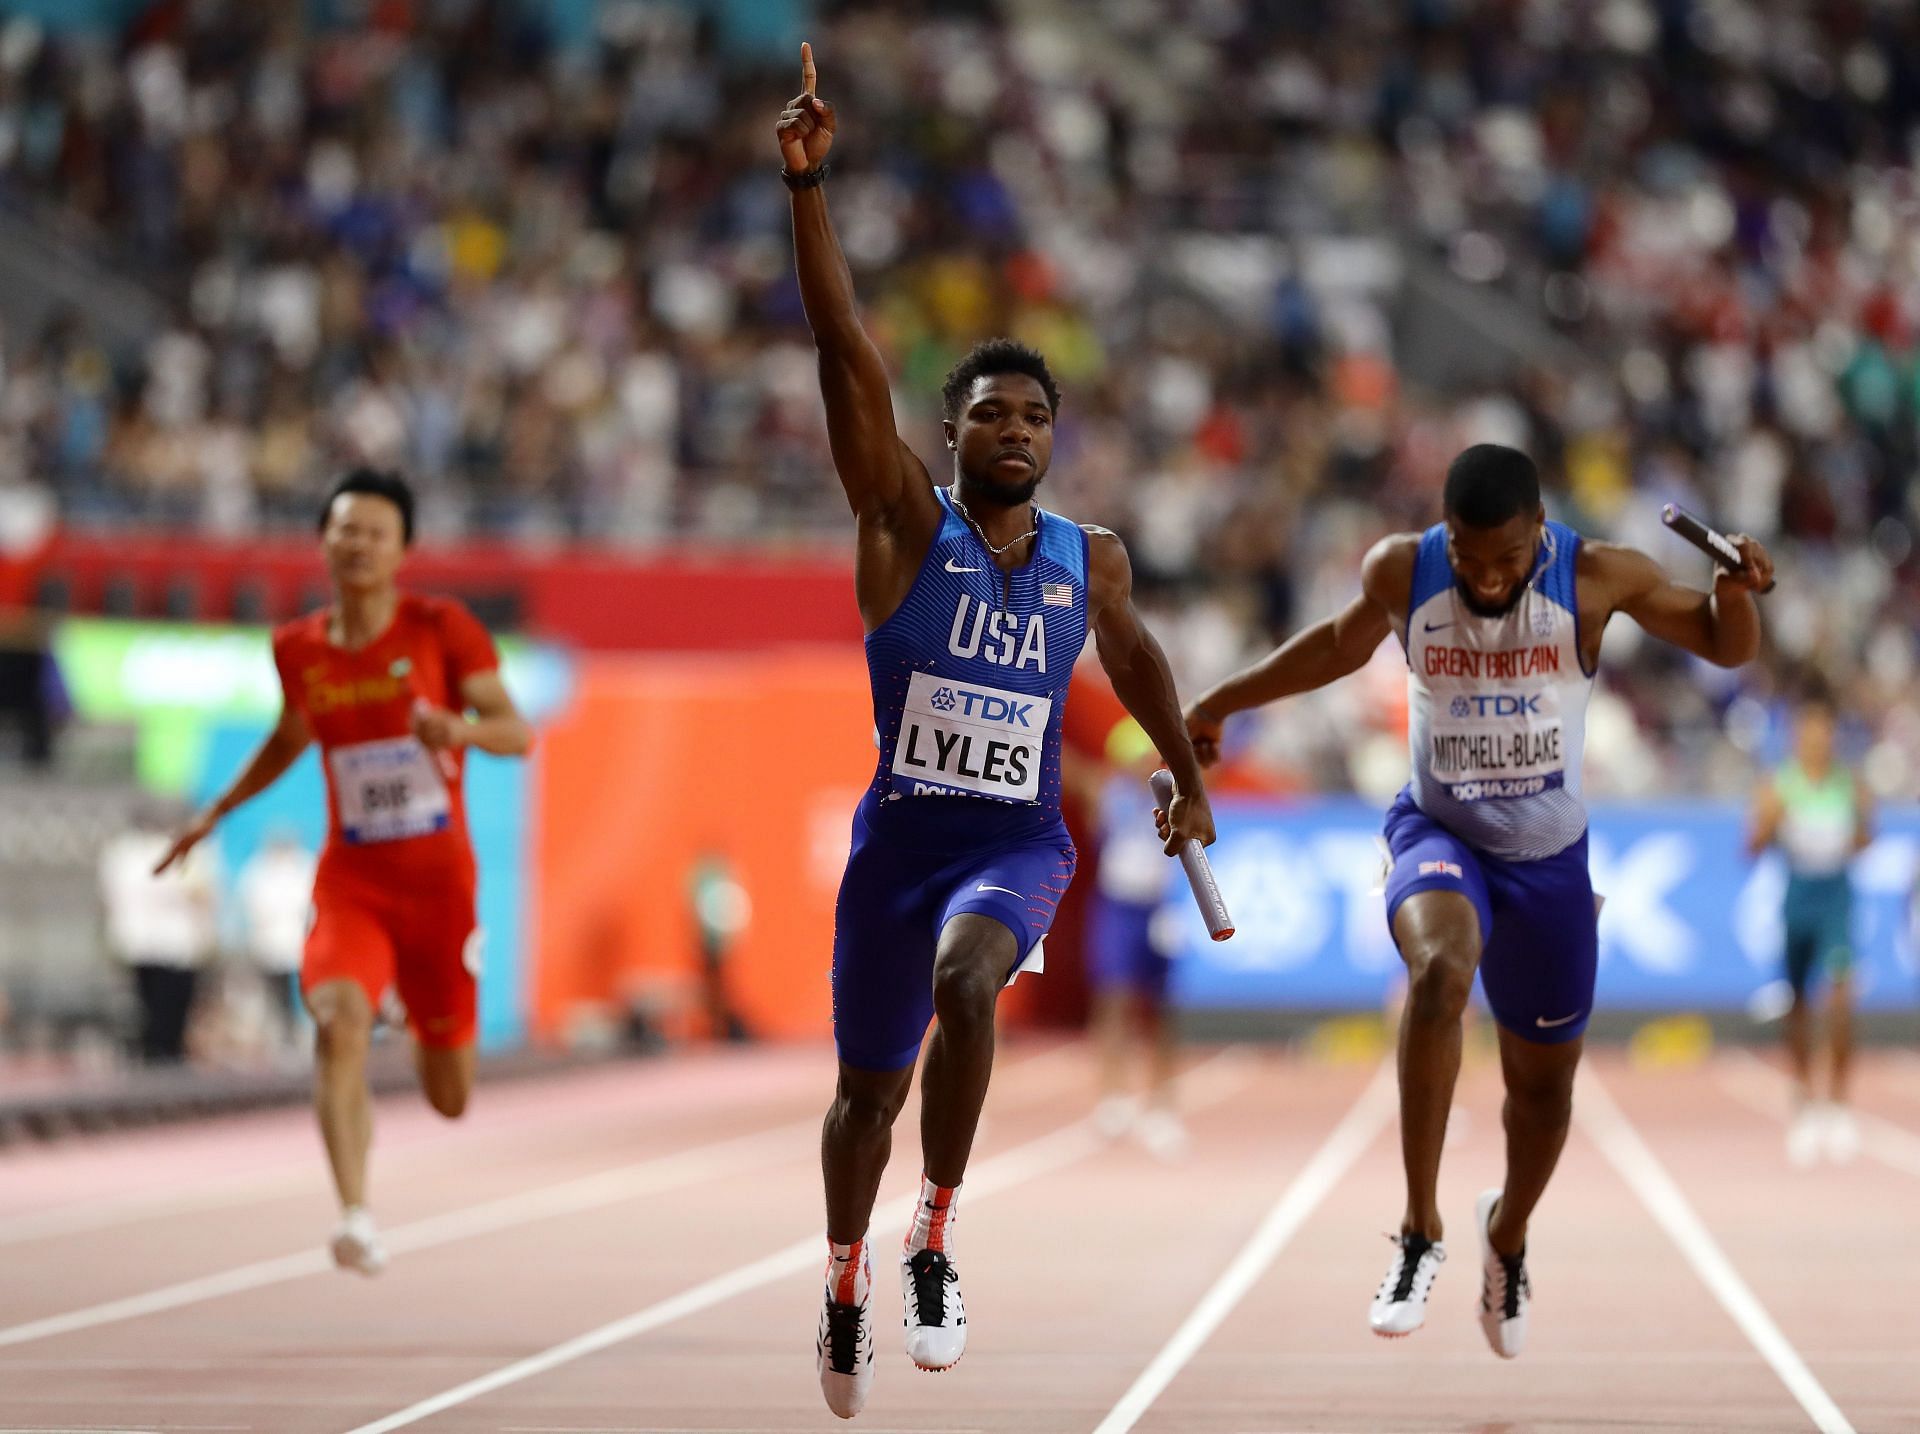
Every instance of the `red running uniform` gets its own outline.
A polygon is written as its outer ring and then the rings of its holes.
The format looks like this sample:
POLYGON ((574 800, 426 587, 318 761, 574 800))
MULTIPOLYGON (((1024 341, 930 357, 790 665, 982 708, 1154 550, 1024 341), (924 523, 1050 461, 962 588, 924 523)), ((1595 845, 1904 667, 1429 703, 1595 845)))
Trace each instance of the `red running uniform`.
POLYGON ((490 635, 465 607, 452 599, 402 595, 392 623, 375 641, 354 652, 329 641, 327 612, 313 613, 275 630, 272 650, 287 704, 302 713, 320 746, 328 794, 329 832, 316 872, 313 920, 300 973, 303 991, 338 980, 358 981, 376 1012, 389 985, 397 988, 417 1039, 427 1046, 456 1047, 471 1043, 475 1033, 481 933, 475 915, 477 872, 467 827, 462 784, 465 751, 431 752, 411 734, 412 709, 421 701, 458 712, 466 707, 460 688, 466 677, 498 668, 498 657, 490 635))

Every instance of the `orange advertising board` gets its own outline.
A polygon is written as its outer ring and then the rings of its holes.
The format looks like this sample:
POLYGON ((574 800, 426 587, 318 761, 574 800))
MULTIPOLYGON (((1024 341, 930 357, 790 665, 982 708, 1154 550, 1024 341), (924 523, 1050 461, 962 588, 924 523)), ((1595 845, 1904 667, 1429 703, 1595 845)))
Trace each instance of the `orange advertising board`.
POLYGON ((693 879, 704 862, 724 866, 750 899, 744 926, 726 947, 721 976, 730 1006, 754 1036, 818 1036, 830 1029, 829 974, 835 893, 848 850, 852 811, 873 772, 872 722, 862 652, 853 646, 741 654, 600 656, 582 663, 573 702, 544 732, 537 779, 531 931, 534 1034, 542 1038, 571 1039, 583 1023, 646 1007, 670 1035, 703 1033, 700 927, 694 912, 693 879))

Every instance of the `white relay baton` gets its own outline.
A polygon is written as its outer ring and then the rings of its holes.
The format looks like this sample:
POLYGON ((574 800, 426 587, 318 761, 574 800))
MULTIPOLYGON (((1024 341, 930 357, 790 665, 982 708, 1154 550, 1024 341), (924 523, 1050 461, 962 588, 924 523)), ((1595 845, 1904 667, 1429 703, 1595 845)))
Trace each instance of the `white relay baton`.
MULTIPOLYGON (((1205 920, 1212 940, 1223 941, 1231 937, 1235 929, 1204 848, 1198 840, 1189 837, 1178 854, 1195 900, 1205 920)), ((1175 793, 1175 783, 1169 771, 1162 769, 1151 774, 1149 784, 1154 798, 1161 810, 1169 813, 1175 793)))

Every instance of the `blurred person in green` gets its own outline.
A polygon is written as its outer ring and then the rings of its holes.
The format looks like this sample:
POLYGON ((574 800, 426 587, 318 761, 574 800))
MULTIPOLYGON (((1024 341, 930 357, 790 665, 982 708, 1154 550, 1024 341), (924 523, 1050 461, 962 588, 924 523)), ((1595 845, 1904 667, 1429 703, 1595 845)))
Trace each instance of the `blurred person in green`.
POLYGON ((1846 1103, 1852 1052, 1852 895, 1849 871, 1853 858, 1872 841, 1871 804, 1865 785, 1835 754, 1839 710, 1830 689, 1811 684, 1801 696, 1795 710, 1793 754, 1756 792, 1748 848, 1754 858, 1776 844, 1785 856, 1789 873, 1783 903, 1785 976, 1793 997, 1785 1018, 1786 1043, 1795 1082, 1795 1115, 1788 1134, 1788 1156, 1796 1165, 1809 1166, 1824 1155, 1836 1161, 1848 1161, 1858 1152, 1858 1131, 1846 1103), (1815 1091, 1810 988, 1819 976, 1829 985, 1827 1030, 1831 1062, 1824 1102, 1815 1091))
POLYGON ((725 980, 725 967, 733 946, 752 923, 752 898, 723 854, 708 851, 697 860, 690 875, 689 891, 698 932, 703 994, 711 1039, 742 1043, 751 1039, 751 1032, 731 1004, 725 980))

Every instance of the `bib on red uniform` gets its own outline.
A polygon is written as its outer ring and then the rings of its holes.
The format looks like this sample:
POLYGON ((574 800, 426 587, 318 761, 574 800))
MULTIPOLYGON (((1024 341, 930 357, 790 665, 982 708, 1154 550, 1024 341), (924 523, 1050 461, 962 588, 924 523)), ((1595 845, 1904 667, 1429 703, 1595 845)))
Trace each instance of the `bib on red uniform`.
POLYGON ((364 648, 348 651, 329 640, 327 612, 312 613, 275 631, 273 649, 286 703, 304 715, 321 749, 328 790, 329 834, 322 875, 352 871, 471 877, 473 859, 467 833, 462 786, 464 751, 431 752, 411 734, 412 714, 419 701, 457 712, 466 706, 461 690, 466 677, 498 668, 498 656, 490 635, 462 604, 445 598, 403 595, 389 627, 364 648))

